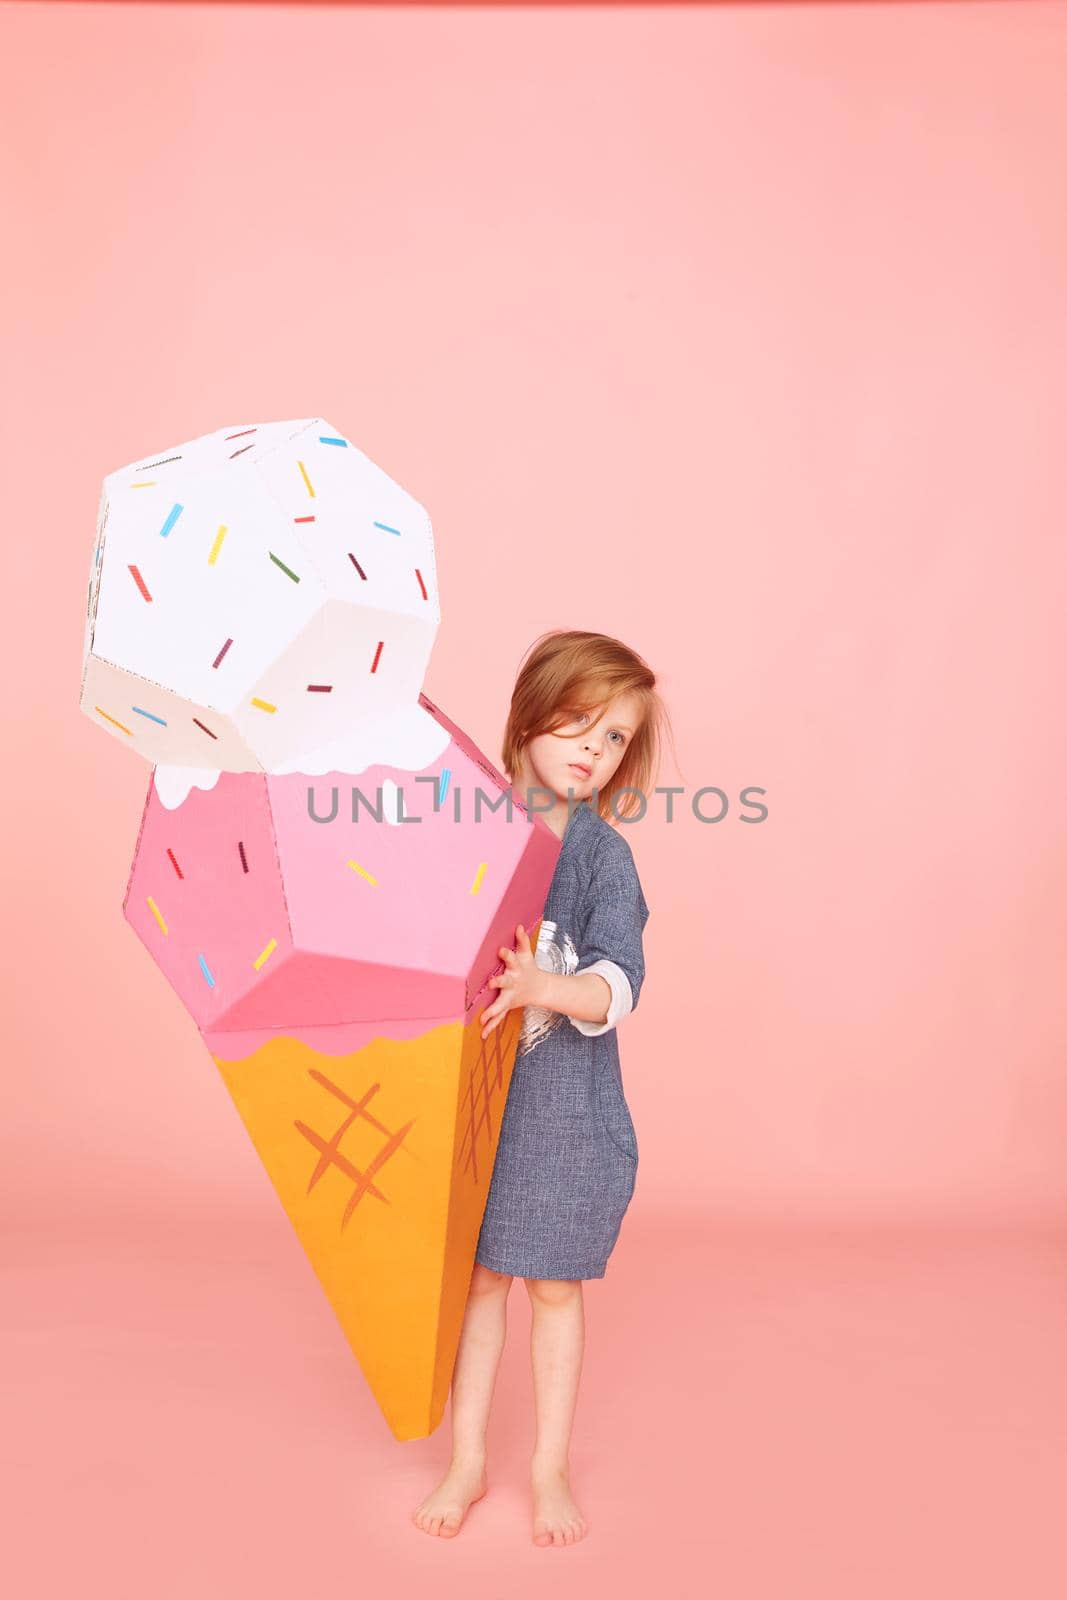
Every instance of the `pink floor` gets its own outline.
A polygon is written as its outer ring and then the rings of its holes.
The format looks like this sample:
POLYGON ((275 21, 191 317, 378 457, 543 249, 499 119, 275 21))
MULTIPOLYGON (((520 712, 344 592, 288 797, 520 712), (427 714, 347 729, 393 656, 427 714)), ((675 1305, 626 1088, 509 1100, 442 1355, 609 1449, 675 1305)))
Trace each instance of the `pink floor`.
POLYGON ((1067 1232, 774 1230, 632 1217, 606 1279, 588 1290, 588 1349, 574 1465, 575 1487, 591 1528, 584 1544, 545 1551, 530 1544, 523 1470, 531 1432, 525 1293, 517 1284, 491 1442, 491 1490, 455 1541, 429 1540, 407 1518, 447 1458, 447 1423, 433 1439, 399 1446, 388 1433, 283 1217, 79 1211, 74 1196, 70 1214, 6 1236, 3 1254, 5 1568, 8 1594, 182 1600, 204 1597, 460 1596, 489 1600, 538 1595, 718 1595, 724 1600, 1004 1600, 1060 1600, 1067 1591, 1067 1549, 1061 1535, 1067 1473, 1067 1232))

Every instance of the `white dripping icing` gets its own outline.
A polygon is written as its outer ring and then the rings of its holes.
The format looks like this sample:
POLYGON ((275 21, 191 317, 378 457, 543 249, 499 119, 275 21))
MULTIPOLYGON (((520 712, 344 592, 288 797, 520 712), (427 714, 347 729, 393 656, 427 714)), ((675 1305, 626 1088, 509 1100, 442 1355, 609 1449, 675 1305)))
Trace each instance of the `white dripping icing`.
MULTIPOLYGON (((449 745, 451 736, 423 707, 416 705, 392 712, 382 719, 362 722, 327 744, 268 770, 273 775, 303 774, 320 777, 333 772, 355 777, 372 766, 389 766, 403 771, 420 772, 433 763, 449 745)), ((193 789, 212 790, 220 775, 219 769, 162 764, 154 767, 154 784, 161 803, 170 811, 181 806, 193 789)), ((390 780, 383 785, 383 813, 390 822, 397 823, 399 789, 390 780)))

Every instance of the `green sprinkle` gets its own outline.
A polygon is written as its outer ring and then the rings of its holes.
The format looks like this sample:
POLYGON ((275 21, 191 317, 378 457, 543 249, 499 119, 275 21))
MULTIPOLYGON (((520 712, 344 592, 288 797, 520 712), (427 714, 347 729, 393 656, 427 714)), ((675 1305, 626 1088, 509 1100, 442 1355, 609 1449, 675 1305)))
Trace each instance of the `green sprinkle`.
POLYGON ((272 561, 295 582, 299 582, 300 578, 290 569, 272 552, 268 552, 272 561))

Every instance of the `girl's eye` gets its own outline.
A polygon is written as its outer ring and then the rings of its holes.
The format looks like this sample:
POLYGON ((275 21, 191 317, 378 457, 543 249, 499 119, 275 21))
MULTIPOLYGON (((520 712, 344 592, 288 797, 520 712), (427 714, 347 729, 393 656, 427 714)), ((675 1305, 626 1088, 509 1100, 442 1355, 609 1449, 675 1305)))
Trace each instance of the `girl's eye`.
MULTIPOLYGON (((588 720, 588 712, 575 713, 572 719, 572 724, 576 726, 588 720)), ((624 745, 626 742, 626 736, 616 730, 612 730, 612 735, 616 741, 624 745)))

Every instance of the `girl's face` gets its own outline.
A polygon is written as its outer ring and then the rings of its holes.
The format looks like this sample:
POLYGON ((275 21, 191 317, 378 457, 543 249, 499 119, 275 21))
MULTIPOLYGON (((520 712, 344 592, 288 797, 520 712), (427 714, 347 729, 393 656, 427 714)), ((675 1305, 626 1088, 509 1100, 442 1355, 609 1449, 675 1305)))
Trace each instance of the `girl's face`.
POLYGON ((621 694, 609 702, 594 723, 588 713, 581 713, 558 731, 540 734, 530 741, 523 753, 524 770, 516 785, 521 791, 534 786, 545 787, 565 802, 569 790, 578 801, 590 798, 594 788, 603 791, 618 768, 639 726, 640 708, 637 698, 631 694, 621 694))

